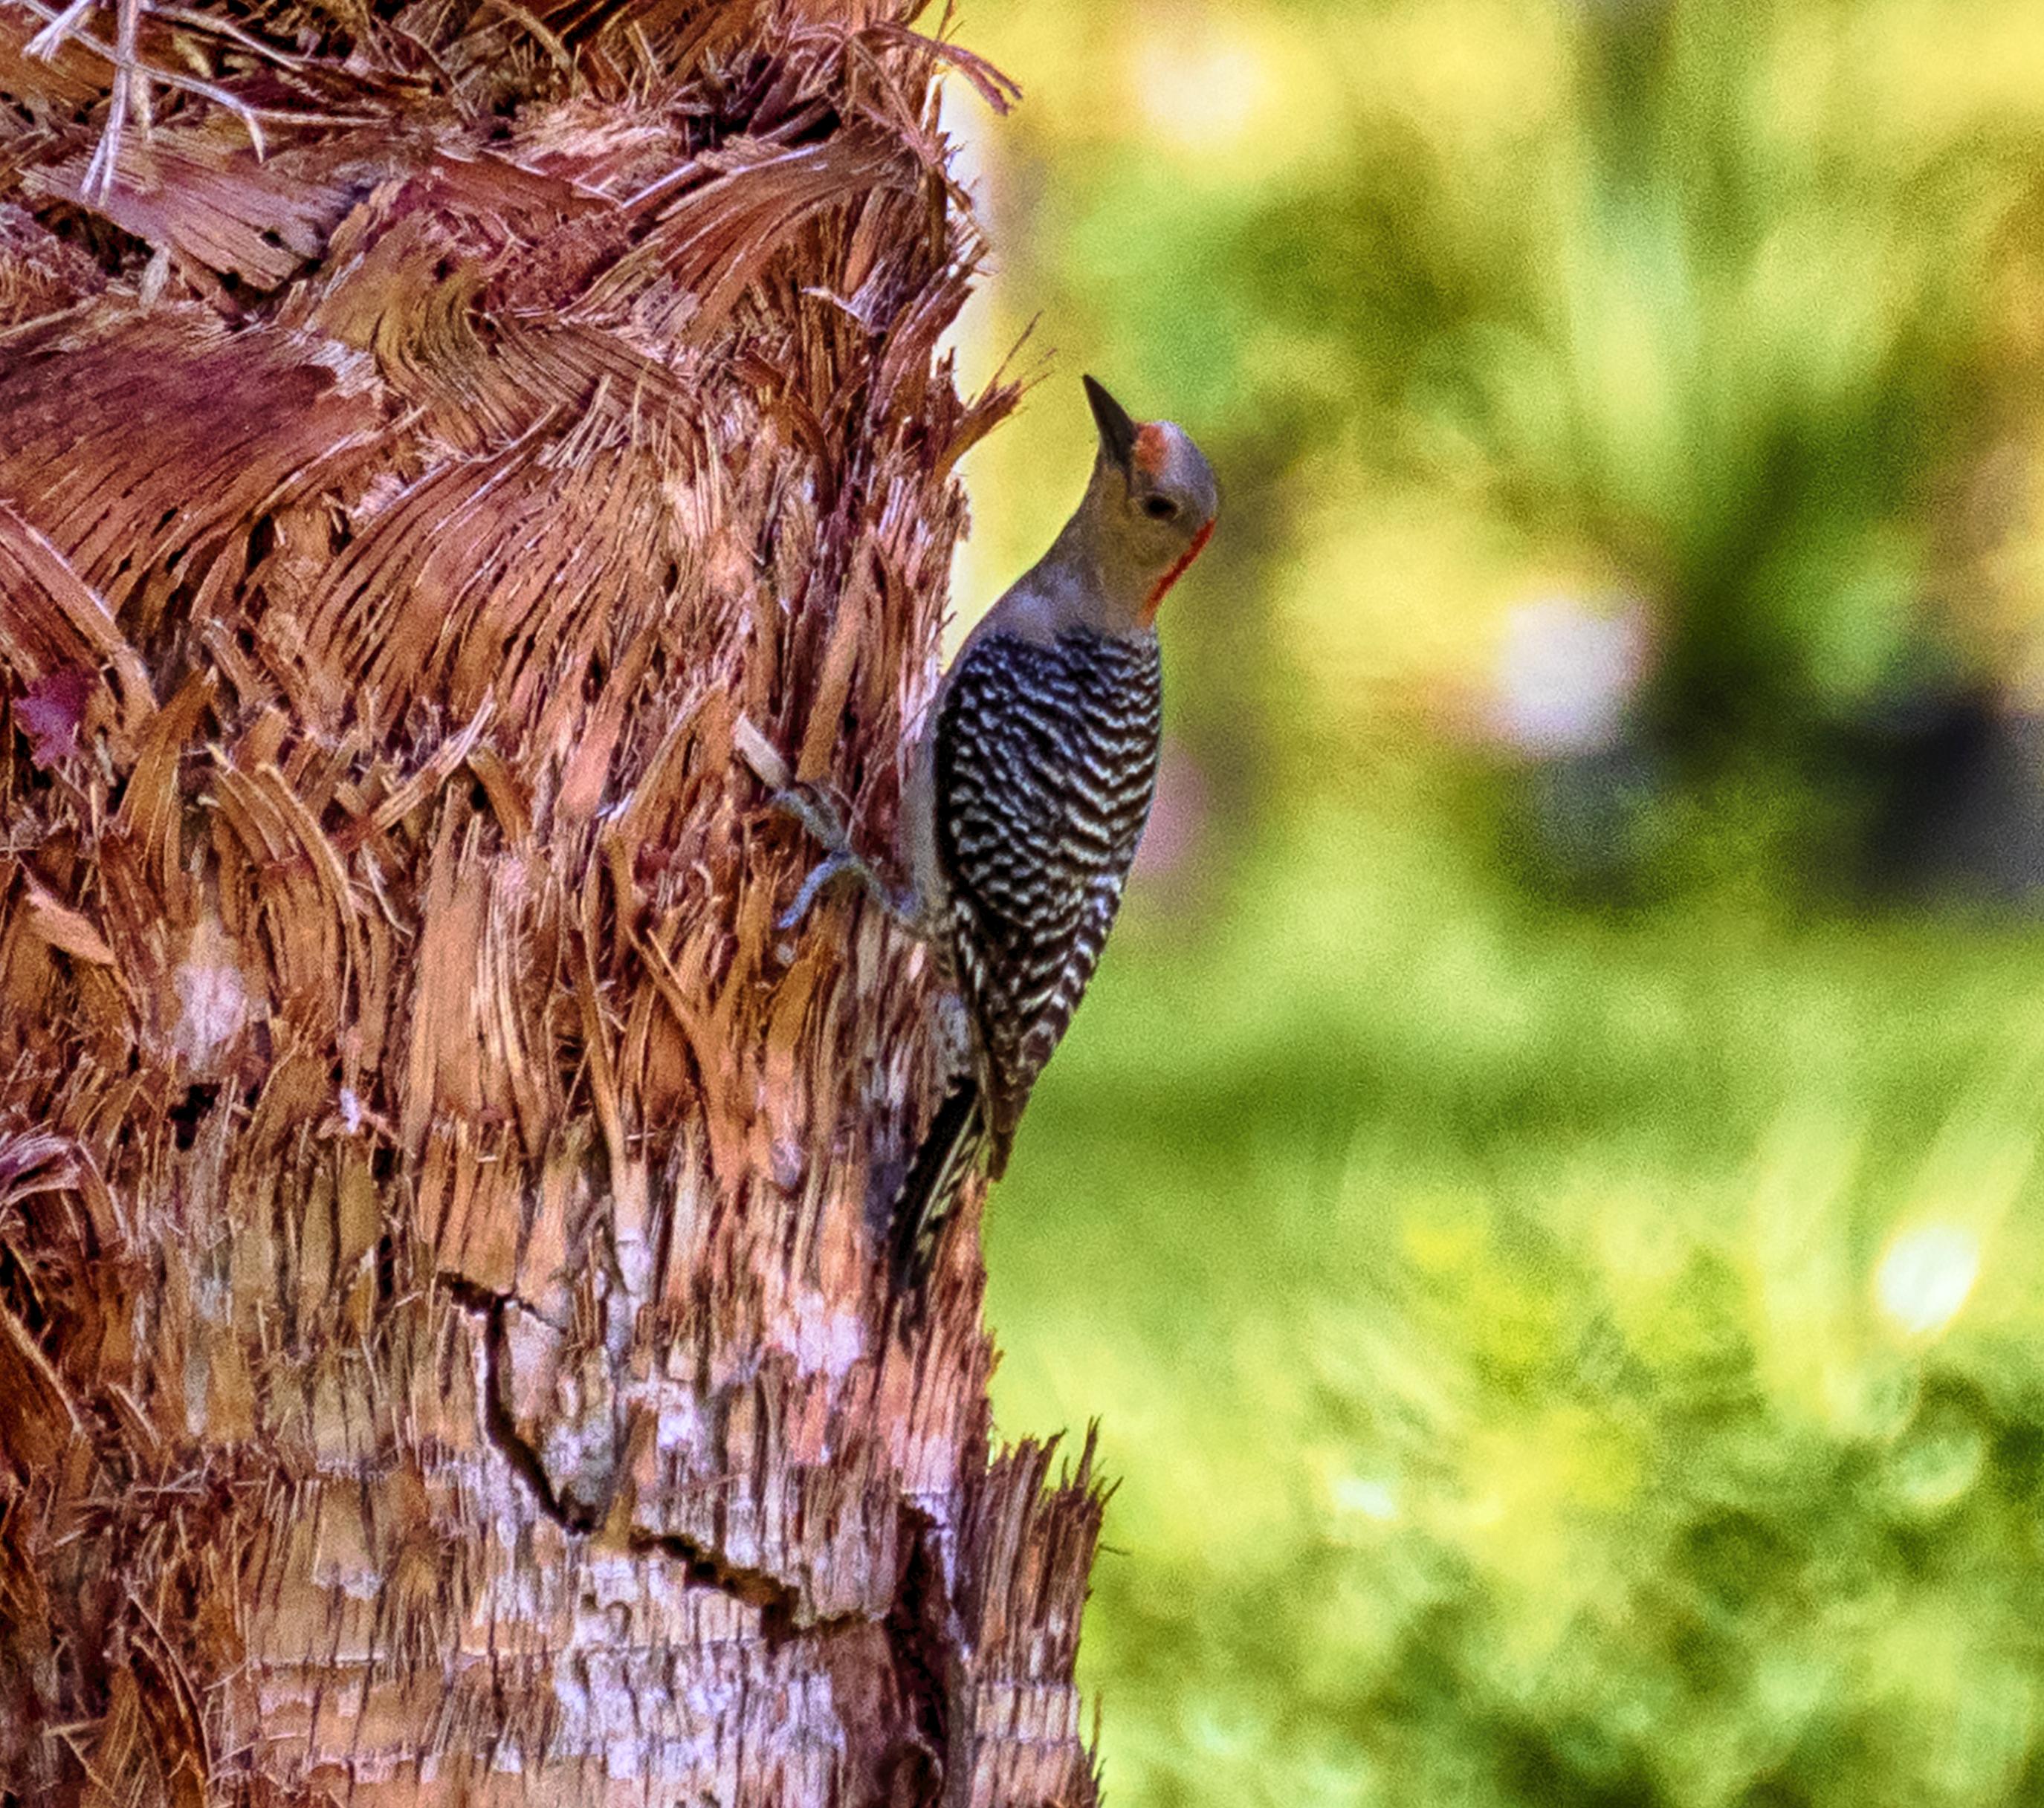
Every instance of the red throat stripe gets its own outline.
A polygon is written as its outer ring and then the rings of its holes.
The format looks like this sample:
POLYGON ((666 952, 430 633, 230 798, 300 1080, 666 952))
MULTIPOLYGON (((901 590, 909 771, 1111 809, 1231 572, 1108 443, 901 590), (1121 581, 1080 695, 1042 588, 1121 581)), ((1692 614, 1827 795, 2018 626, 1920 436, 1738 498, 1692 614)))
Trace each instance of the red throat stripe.
POLYGON ((1213 531, 1213 523, 1210 520, 1200 528, 1188 547, 1159 581, 1146 601, 1141 623, 1147 628, 1153 622, 1165 595, 1203 551, 1213 531))

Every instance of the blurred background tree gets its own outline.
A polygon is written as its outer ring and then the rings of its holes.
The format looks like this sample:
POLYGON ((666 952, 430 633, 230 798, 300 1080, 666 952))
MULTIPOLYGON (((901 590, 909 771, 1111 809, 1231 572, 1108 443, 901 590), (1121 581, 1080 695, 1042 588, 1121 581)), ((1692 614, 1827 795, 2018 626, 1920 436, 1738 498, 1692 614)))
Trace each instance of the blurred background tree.
POLYGON ((1041 547, 1083 474, 1079 369, 1197 433, 1223 475, 1224 529, 1166 623, 1172 751, 1126 928, 1039 1099, 989 1223, 990 1315, 1008 1349, 996 1404, 1011 1432, 1102 1417, 1116 1496, 1082 1666, 1105 1696, 1106 1782, 1119 1801, 1147 1803, 1967 1804, 2044 1800, 2044 1311, 2038 1179, 2044 659, 2044 13, 2014 0, 1408 0, 978 9, 965 29, 1026 91, 1012 118, 974 126, 1003 262, 967 341, 968 364, 1056 351, 1055 378, 967 466, 979 525, 960 575, 968 613, 1041 547))

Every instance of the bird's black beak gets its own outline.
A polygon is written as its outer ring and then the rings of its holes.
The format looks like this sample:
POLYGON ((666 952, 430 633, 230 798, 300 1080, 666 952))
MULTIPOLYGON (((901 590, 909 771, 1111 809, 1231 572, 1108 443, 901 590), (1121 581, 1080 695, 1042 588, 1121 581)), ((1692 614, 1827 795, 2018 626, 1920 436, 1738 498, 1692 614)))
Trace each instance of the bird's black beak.
POLYGON ((1125 473, 1130 470, 1138 431, 1137 424, 1116 401, 1091 375, 1084 375, 1082 380, 1097 425, 1103 450, 1125 473))

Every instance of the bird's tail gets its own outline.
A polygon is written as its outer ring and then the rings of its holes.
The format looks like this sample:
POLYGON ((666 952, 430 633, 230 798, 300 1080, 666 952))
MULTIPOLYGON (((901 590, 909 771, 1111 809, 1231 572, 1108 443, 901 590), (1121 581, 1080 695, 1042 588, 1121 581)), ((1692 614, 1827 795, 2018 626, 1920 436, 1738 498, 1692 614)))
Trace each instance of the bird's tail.
POLYGON ((891 1273, 896 1292, 905 1295, 916 1291, 928 1273, 939 1234, 953 1207, 959 1189, 979 1161, 987 1137, 978 1084, 969 1074, 955 1080, 939 1108, 894 1200, 891 1223, 891 1273))

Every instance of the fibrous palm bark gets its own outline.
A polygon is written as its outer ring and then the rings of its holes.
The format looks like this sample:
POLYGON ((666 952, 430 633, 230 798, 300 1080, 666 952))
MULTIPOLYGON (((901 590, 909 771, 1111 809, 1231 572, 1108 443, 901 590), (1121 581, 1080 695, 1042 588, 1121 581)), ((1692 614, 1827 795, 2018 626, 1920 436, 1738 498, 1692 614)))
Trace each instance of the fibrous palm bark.
POLYGON ((319 4, 0 2, 0 1798, 25 1802, 1057 1802, 1093 1798, 1070 1676, 1099 1503, 1085 1469, 1052 1487, 1045 1449, 990 1453, 977 1251, 961 1237, 914 1323, 886 1317, 869 1198, 920 1122, 932 1073, 928 976, 897 930, 849 900, 777 933, 804 849, 762 805, 765 748, 855 799, 863 836, 891 833, 903 724, 925 693, 961 501, 953 466, 1012 395, 961 404, 935 342, 962 298, 976 249, 934 120, 933 82, 948 67, 998 97, 995 77, 879 0, 340 0, 319 4))

